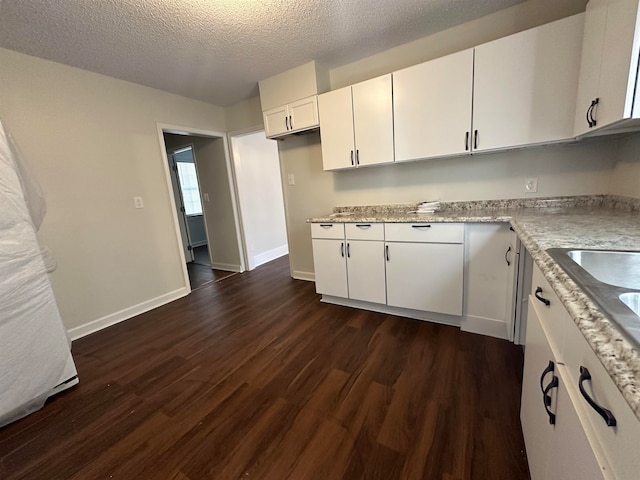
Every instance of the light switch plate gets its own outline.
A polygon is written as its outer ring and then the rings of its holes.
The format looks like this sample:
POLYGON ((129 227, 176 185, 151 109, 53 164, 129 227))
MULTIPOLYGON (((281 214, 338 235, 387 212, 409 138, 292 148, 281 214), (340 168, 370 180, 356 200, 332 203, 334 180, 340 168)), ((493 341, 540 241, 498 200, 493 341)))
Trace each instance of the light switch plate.
POLYGON ((532 177, 530 178, 526 178, 525 181, 525 192, 530 193, 536 193, 538 189, 538 178, 536 177, 532 177))
POLYGON ((295 178, 294 174, 289 173, 287 177, 288 181, 288 185, 295 185, 295 178))
POLYGON ((138 209, 144 208, 144 203, 142 197, 136 196, 137 197, 133 197, 134 203, 135 208, 138 209))

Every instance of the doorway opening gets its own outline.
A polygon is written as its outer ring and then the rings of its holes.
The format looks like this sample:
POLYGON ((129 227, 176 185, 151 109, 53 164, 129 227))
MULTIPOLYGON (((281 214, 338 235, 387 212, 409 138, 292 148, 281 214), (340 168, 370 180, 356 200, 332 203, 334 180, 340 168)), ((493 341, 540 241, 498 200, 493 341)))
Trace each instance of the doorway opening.
POLYGON ((266 138, 263 129, 253 129, 247 132, 231 132, 230 137, 231 148, 244 244, 245 264, 249 270, 288 254, 288 243, 282 179, 277 142, 266 138))
POLYGON ((182 260, 185 285, 193 289, 208 283, 217 281, 244 270, 244 257, 240 235, 239 221, 226 135, 221 133, 158 125, 158 131, 163 151, 166 155, 166 174, 180 254, 182 260))

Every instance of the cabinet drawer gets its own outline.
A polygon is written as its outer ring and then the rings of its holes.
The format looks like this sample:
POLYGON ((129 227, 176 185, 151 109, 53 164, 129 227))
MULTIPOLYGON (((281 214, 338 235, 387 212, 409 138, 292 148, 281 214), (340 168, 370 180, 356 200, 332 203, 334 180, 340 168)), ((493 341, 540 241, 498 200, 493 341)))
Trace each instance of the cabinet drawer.
POLYGON ((423 223, 384 223, 385 241, 410 242, 456 243, 463 243, 464 233, 464 224, 442 223, 433 223, 425 222, 423 223))
POLYGON ((345 230, 344 223, 311 223, 311 234, 312 238, 329 239, 344 239, 345 230))
POLYGON ((350 223, 345 226, 347 240, 375 240, 384 241, 384 227, 382 223, 350 223))
POLYGON ((547 336, 552 350, 558 361, 563 361, 563 346, 565 339, 565 331, 567 327, 572 321, 569 314, 537 265, 534 264, 530 296, 529 301, 539 318, 542 326, 547 336), (547 301, 548 305, 544 302, 547 301))
POLYGON ((570 378, 567 382, 576 395, 576 408, 581 415, 585 430, 590 431, 596 442, 600 446, 612 473, 611 478, 622 479, 638 478, 640 467, 640 459, 637 453, 638 445, 640 445, 640 423, 604 367, 574 322, 567 327, 565 343, 565 363, 570 378), (580 366, 588 368, 591 379, 582 382, 585 392, 596 404, 609 410, 615 418, 617 426, 608 426, 603 418, 588 403, 586 399, 579 391, 580 366))

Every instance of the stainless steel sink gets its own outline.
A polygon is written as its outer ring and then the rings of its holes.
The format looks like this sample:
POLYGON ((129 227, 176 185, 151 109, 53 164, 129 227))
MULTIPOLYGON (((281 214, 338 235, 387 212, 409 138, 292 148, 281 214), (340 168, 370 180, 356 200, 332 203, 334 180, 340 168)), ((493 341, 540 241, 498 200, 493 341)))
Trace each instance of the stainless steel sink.
POLYGON ((626 333, 628 338, 640 346, 640 252, 557 248, 553 248, 546 251, 575 282, 600 308, 608 317, 621 327, 622 333, 626 333))
POLYGON ((596 279, 607 284, 630 289, 640 289, 640 252, 612 251, 584 250, 569 250, 567 253, 570 258, 596 279))

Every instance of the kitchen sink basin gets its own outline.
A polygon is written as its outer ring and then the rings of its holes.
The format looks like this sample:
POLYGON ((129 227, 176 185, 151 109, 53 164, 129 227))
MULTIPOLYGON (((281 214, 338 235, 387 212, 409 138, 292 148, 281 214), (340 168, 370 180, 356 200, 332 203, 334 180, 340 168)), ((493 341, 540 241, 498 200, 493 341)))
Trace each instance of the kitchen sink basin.
POLYGON ((559 248, 551 248, 546 251, 558 264, 607 316, 616 323, 627 336, 638 345, 640 345, 640 252, 559 248))
POLYGON ((640 292, 627 292, 629 293, 624 293, 619 296, 620 300, 633 312, 640 317, 640 292))
POLYGON ((640 252, 614 251, 584 250, 570 250, 566 252, 570 258, 596 279, 604 283, 620 287, 632 289, 640 289, 640 252))

